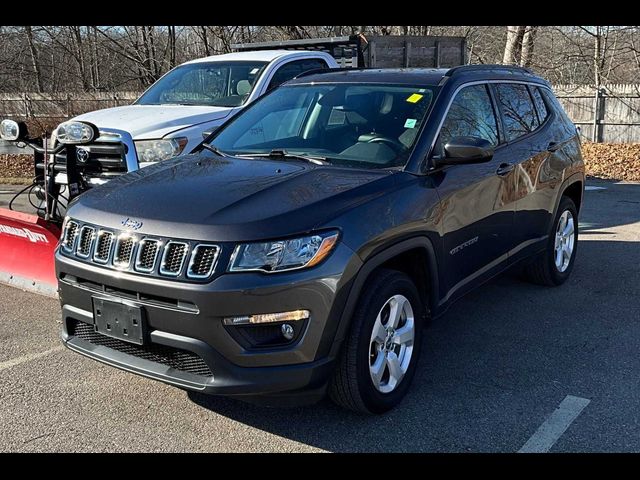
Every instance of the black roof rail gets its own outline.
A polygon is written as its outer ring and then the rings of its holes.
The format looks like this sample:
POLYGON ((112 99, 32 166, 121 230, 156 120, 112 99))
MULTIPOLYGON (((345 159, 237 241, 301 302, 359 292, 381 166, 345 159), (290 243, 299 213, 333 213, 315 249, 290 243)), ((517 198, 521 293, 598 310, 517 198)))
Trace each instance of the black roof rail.
POLYGON ((502 71, 512 73, 516 73, 534 75, 534 73, 528 68, 515 65, 487 64, 474 64, 472 65, 463 65, 451 68, 445 73, 445 77, 452 77, 455 73, 460 73, 478 71, 502 71))
POLYGON ((318 68, 305 71, 294 77, 294 80, 299 78, 304 77, 311 75, 323 73, 327 73, 343 71, 365 70, 369 70, 365 67, 335 67, 331 68, 318 68))

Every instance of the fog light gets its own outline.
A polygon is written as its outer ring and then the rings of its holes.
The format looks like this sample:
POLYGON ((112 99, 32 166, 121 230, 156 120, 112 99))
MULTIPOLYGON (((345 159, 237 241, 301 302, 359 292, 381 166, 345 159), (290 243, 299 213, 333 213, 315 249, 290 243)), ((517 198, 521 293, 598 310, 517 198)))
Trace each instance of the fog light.
POLYGON ((281 329, 282 334, 285 339, 289 340, 293 339, 295 331, 294 330, 293 326, 289 324, 282 324, 281 329))
POLYGON ((309 318, 310 314, 309 310, 296 310, 294 311, 265 314, 258 314, 224 318, 223 322, 226 325, 243 325, 268 323, 305 320, 309 318))

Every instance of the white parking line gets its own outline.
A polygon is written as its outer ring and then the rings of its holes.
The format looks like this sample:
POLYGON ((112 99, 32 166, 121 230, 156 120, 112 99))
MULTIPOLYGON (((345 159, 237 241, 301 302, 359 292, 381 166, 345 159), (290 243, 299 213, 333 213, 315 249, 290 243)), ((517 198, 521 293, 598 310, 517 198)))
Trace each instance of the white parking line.
POLYGON ((586 187, 585 185, 585 191, 590 191, 603 190, 607 189, 606 187, 594 186, 587 185, 586 187))
POLYGON ((34 360, 47 355, 63 350, 65 348, 61 345, 45 351, 33 353, 29 354, 2 362, 0 362, 0 371, 10 368, 29 361, 34 360))
POLYGON ((567 395, 559 406, 536 431, 523 446, 518 453, 543 453, 548 452, 551 448, 590 402, 588 399, 567 395))

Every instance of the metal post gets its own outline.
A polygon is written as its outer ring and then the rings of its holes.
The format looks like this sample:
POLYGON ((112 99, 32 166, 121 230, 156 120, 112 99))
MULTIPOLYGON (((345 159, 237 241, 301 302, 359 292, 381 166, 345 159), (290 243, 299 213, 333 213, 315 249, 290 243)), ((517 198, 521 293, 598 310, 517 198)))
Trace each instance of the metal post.
POLYGON ((594 109, 593 118, 592 139, 591 137, 592 142, 598 142, 598 125, 600 120, 599 116, 600 110, 599 106, 600 104, 600 87, 596 85, 595 92, 593 108, 594 109))

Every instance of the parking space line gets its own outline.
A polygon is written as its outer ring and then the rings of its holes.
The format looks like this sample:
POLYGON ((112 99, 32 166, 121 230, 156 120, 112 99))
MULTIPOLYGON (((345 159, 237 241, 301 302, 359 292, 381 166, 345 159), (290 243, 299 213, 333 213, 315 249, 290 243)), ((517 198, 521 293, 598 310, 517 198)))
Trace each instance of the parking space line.
POLYGON ((0 371, 10 368, 29 361, 37 359, 50 354, 55 353, 64 349, 65 348, 61 345, 45 351, 33 353, 29 354, 2 362, 0 362, 0 371))
POLYGON ((537 430, 529 439, 517 453, 543 453, 548 452, 551 448, 590 402, 589 399, 567 395, 558 407, 537 430))

